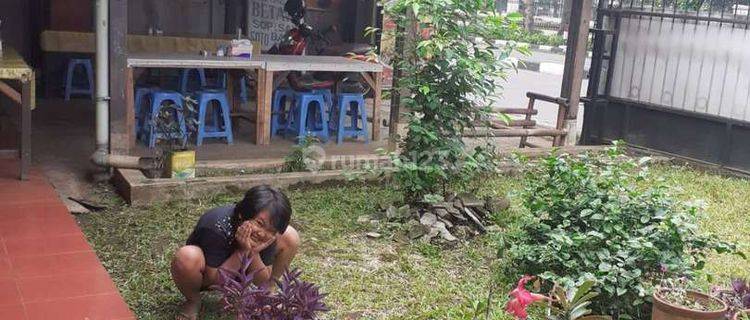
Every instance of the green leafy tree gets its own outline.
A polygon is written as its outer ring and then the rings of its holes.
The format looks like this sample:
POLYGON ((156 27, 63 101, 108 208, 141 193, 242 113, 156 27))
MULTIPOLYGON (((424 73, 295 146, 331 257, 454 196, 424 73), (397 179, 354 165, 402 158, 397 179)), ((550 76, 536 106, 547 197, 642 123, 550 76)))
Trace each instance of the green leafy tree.
POLYGON ((494 1, 488 0, 393 0, 385 3, 385 11, 394 21, 403 34, 412 34, 416 41, 406 41, 403 52, 397 53, 398 57, 396 67, 402 70, 402 76, 396 85, 397 91, 410 93, 401 98, 406 110, 408 135, 400 142, 401 154, 392 154, 395 167, 394 179, 403 190, 407 201, 412 202, 438 198, 445 193, 448 184, 465 182, 473 178, 476 174, 493 168, 492 150, 486 145, 468 150, 462 137, 464 131, 491 117, 492 98, 499 86, 499 81, 505 78, 507 70, 514 66, 507 59, 513 47, 497 48, 492 40, 498 29, 509 27, 514 21, 493 11, 494 1))

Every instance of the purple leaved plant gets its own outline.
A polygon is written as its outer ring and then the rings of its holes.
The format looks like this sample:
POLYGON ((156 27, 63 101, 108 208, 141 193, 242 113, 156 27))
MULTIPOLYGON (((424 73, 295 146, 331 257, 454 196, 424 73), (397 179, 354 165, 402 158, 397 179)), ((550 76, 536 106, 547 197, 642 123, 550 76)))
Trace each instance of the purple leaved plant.
POLYGON ((718 289, 715 295, 729 306, 729 313, 728 318, 731 319, 734 314, 742 311, 750 310, 750 281, 738 278, 731 280, 731 289, 718 289))
POLYGON ((319 288, 315 285, 311 283, 302 281, 299 278, 302 272, 296 269, 291 271, 287 271, 277 283, 279 290, 276 295, 277 303, 277 309, 279 313, 275 319, 293 320, 300 319, 315 319, 317 314, 321 312, 326 312, 329 310, 323 302, 323 298, 327 295, 319 293, 319 288))
POLYGON ((742 279, 733 279, 731 283, 734 294, 738 299, 739 302, 741 302, 741 308, 746 309, 750 309, 750 281, 742 279))
POLYGON ((317 319, 318 314, 329 310, 323 302, 326 294, 322 294, 317 286, 311 283, 300 280, 301 271, 295 270, 285 272, 280 281, 276 281, 277 289, 275 293, 266 286, 256 286, 253 282, 255 276, 259 270, 250 270, 252 259, 245 255, 241 259, 241 268, 237 271, 219 268, 219 284, 211 288, 220 293, 224 311, 235 314, 237 320, 302 320, 317 319))

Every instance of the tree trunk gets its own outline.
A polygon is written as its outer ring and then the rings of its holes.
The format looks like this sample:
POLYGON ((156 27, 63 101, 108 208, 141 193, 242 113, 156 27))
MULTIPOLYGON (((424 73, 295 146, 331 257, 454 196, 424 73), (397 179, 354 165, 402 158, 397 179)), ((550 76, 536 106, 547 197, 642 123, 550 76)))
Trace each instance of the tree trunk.
POLYGON ((563 0, 563 9, 561 17, 561 22, 558 31, 558 35, 563 36, 566 31, 568 31, 571 12, 571 8, 572 0, 563 0))
POLYGON ((496 0, 495 2, 495 6, 496 12, 500 13, 504 13, 507 11, 507 7, 508 1, 506 0, 496 0))
POLYGON ((521 6, 519 8, 522 13, 524 17, 524 28, 528 31, 534 31, 534 4, 533 0, 522 0, 519 5, 521 6))

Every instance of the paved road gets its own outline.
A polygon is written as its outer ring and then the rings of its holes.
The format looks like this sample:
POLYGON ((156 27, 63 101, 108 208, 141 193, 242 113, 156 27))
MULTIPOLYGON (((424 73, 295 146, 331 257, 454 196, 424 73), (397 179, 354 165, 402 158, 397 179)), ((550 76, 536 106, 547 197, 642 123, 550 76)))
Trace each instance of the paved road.
MULTIPOLYGON (((511 57, 519 61, 524 62, 525 66, 519 66, 519 68, 528 70, 557 75, 563 75, 565 55, 561 53, 557 53, 538 51, 532 51, 532 55, 528 56, 517 52, 512 52, 511 57)), ((585 66, 585 70, 589 70, 591 59, 587 58, 585 66)))

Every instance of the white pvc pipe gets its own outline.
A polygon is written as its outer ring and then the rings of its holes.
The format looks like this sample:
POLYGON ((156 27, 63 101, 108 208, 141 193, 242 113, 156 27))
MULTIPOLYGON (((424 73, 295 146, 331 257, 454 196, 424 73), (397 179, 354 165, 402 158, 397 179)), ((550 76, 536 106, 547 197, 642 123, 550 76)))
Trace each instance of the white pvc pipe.
POLYGON ((96 150, 91 159, 96 165, 107 167, 142 169, 154 168, 153 163, 149 159, 131 156, 121 155, 113 155, 109 153, 109 58, 109 0, 95 0, 95 14, 96 48, 95 62, 96 66, 95 85, 96 107, 95 111, 96 115, 96 150))
POLYGON ((96 141, 97 153, 108 154, 109 137, 109 54, 108 34, 109 32, 109 9, 108 4, 109 0, 96 0, 95 16, 96 38, 96 54, 95 58, 96 72, 96 83, 95 87, 96 93, 96 141))

